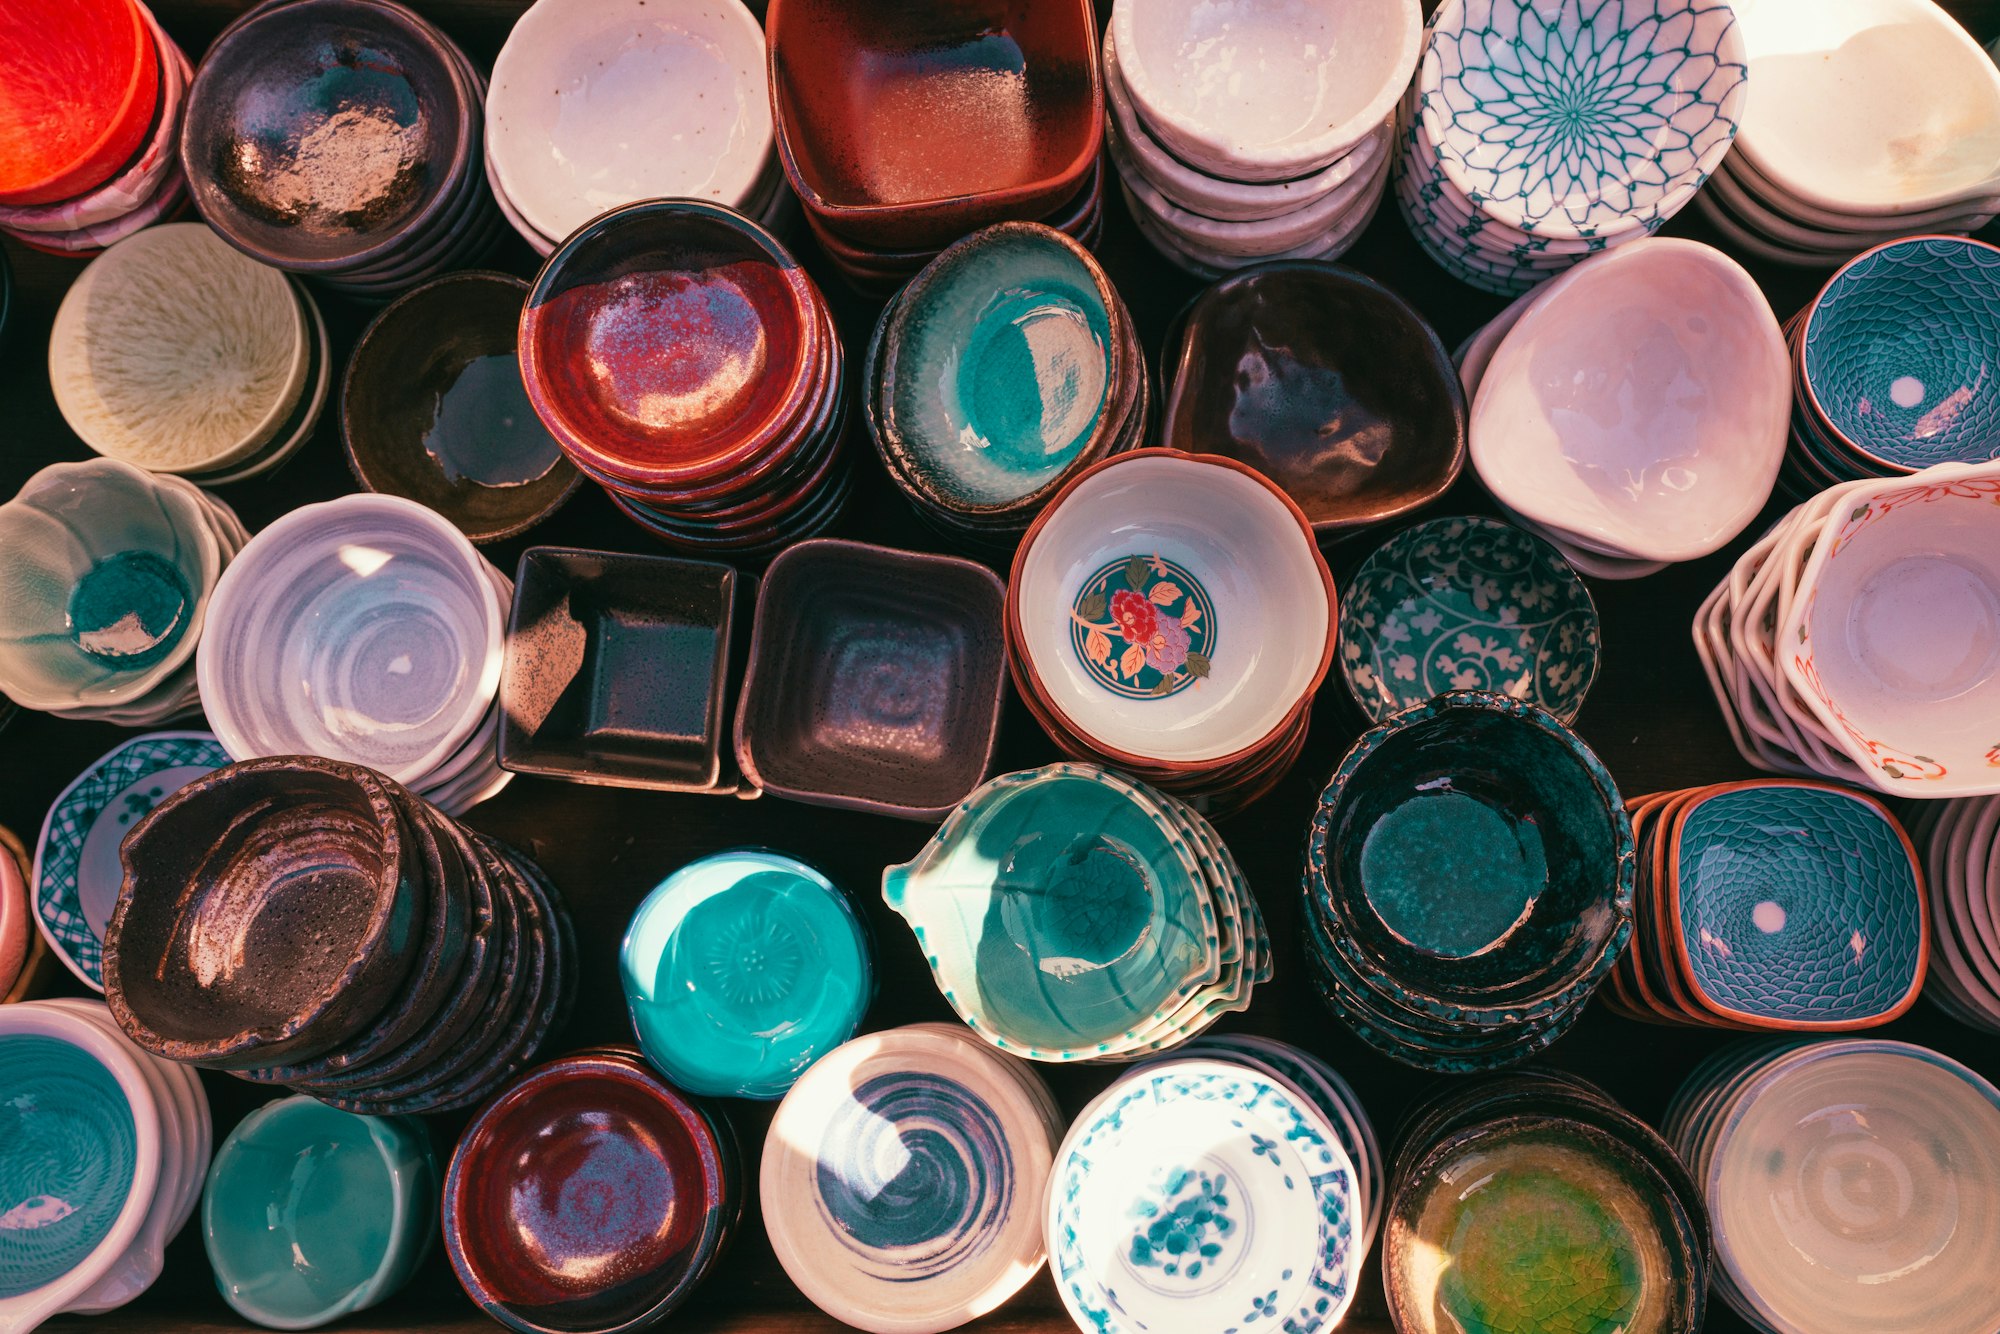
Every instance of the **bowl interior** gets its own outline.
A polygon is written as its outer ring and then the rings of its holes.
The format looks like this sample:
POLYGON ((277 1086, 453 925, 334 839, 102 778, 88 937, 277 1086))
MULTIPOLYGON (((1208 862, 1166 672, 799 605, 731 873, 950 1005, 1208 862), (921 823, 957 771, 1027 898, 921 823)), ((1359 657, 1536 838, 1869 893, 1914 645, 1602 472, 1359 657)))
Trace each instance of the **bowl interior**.
POLYGON ((0 100, 0 119, 11 127, 5 152, 0 152, 0 192, 12 193, 16 203, 48 203, 95 188, 101 180, 79 179, 76 173, 94 166, 110 177, 143 139, 160 91, 159 64, 161 59, 142 9, 126 0, 79 0, 56 7, 16 10, 0 18, 0 45, 8 50, 8 79, 0 100))
POLYGON ((1091 5, 1070 0, 880 0, 784 0, 772 32, 772 95, 791 156, 809 191, 834 209, 846 209, 942 202, 1054 182, 1076 165, 1097 134, 1091 5))
POLYGON ((1126 458, 1075 483, 1048 512, 1019 563, 1017 601, 1022 643, 1044 695, 1079 729, 1099 744, 1154 759, 1196 762, 1243 751, 1268 736, 1312 687, 1322 664, 1332 607, 1315 550, 1294 512, 1259 478, 1187 457, 1158 455, 1126 458))
POLYGON ((1201 295, 1190 314, 1166 411, 1163 442, 1178 449, 1226 455, 1248 464, 1284 488, 1320 532, 1388 518, 1437 497, 1455 479, 1465 457, 1466 402, 1459 380, 1434 332, 1408 304, 1365 278, 1325 265, 1294 262, 1224 280, 1201 295))

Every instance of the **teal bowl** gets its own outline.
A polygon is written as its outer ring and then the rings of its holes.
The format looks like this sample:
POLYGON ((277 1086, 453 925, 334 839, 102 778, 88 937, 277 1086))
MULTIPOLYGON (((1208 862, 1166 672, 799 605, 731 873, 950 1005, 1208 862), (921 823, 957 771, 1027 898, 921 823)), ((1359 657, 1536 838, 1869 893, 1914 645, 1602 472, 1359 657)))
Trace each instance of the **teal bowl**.
POLYGON ((841 889, 804 862, 771 852, 743 848, 706 857, 674 872, 647 897, 633 916, 620 949, 620 977, 632 1021, 645 1057, 677 1087, 694 1095, 779 1098, 815 1060, 854 1035, 875 992, 870 943, 865 924, 841 889))
POLYGON ((414 1119, 358 1116, 301 1096, 267 1104, 244 1119, 218 1149, 210 1166, 202 1207, 203 1238, 219 1292, 237 1313, 266 1328, 295 1330, 319 1327, 377 1304, 401 1290, 429 1253, 438 1233, 439 1169, 427 1130, 414 1119))

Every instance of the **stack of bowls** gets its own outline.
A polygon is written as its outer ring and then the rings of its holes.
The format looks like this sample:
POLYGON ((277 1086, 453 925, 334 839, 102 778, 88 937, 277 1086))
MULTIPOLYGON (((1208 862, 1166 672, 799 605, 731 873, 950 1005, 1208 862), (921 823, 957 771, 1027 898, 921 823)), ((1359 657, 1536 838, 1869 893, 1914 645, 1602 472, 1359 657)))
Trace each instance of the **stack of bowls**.
POLYGON ((178 155, 180 126, 194 67, 139 0, 79 0, 56 7, 12 6, 0 19, 0 85, 6 89, 0 115, 10 146, 0 164, 0 232, 36 249, 65 256, 92 253, 182 210, 188 197, 178 155))
POLYGON ((1845 1038, 1801 1045, 1752 1041, 1717 1052, 1682 1084, 1661 1126, 1704 1194, 1714 1229, 1716 1294, 1762 1334, 1975 1334, 2000 1327, 2000 1292, 1990 1280, 2000 1262, 2000 1205, 1989 1186, 2000 1177, 2000 1092, 1982 1076, 1940 1053, 1902 1042, 1845 1038))
POLYGON ((776 0, 765 15, 776 139, 783 171, 827 257, 849 282, 865 292, 887 296, 956 239, 1001 221, 1041 221, 1091 248, 1102 231, 1103 206, 1101 151, 1104 102, 1092 0, 964 0, 949 6, 901 4, 892 20, 875 0, 776 0))
POLYGON ((124 1306, 145 1292, 162 1273, 165 1248, 192 1215, 209 1163, 212 1128, 207 1098, 194 1072, 148 1055, 126 1040, 101 1002, 63 999, 0 1006, 0 1086, 7 1088, 7 1152, 0 1156, 0 1197, 10 1202, 5 1229, 0 1229, 0 1327, 27 1334, 56 1314, 96 1315, 124 1306))
POLYGON ((1791 440, 1781 481, 1801 499, 1841 481, 1906 475, 1940 462, 1979 463, 2000 459, 2000 381, 1990 371, 2000 360, 2000 248, 1970 239, 1926 236, 1883 245, 1847 263, 1786 327, 1794 366, 1791 440))
POLYGON ((233 758, 313 754, 368 766, 455 816, 504 789, 512 775, 498 766, 499 680, 512 585, 452 524, 420 504, 392 496, 352 495, 291 511, 247 544, 216 589, 197 666, 210 725, 233 758))
POLYGON ((1109 763, 1176 795, 1240 807, 1273 788, 1303 749, 1313 695, 1331 665, 1336 623, 1334 585, 1307 518, 1281 489, 1248 466, 1223 457, 1150 448, 1112 457, 1077 474, 1035 520, 1014 556, 1005 605, 1009 665, 1023 701, 1060 748, 1073 758, 1109 763))
POLYGON ((517 20, 494 63, 484 127, 487 178, 502 213, 537 254, 548 257, 574 231, 602 212, 640 199, 694 198, 732 208, 771 229, 789 197, 776 158, 763 28, 740 0, 656 0, 641 13, 629 0, 537 0, 517 20))
POLYGON ((1549 713, 1520 701, 1481 692, 1454 692, 1397 715, 1355 742, 1323 792, 1309 832, 1303 877, 1309 970, 1328 1007, 1371 1046, 1409 1065, 1452 1073, 1494 1069, 1540 1053, 1569 1029, 1630 938, 1635 869, 1632 828, 1611 777, 1588 747, 1549 713))
POLYGON ((1582 1078, 1550 1071, 1509 1075, 1432 1098, 1405 1124, 1397 1154, 1381 1264, 1391 1320, 1398 1334, 1456 1334, 1468 1330, 1642 1330, 1660 1334, 1700 1334, 1712 1264, 1710 1203, 1668 1142, 1582 1078))
POLYGON ((333 363, 328 333, 316 303, 300 282, 235 251, 199 222, 152 227, 112 247, 86 267, 63 296, 49 341, 49 369, 56 402, 70 428, 94 451, 152 471, 180 475, 202 486, 225 485, 272 472, 292 457, 311 437, 328 398, 333 363))
POLYGON ((1410 230, 1427 254, 1456 279, 1490 292, 1517 296, 1594 253, 1650 235, 1690 201, 1726 155, 1745 111, 1748 84, 1744 33, 1727 0, 1567 0, 1531 5, 1512 0, 1445 0, 1430 19, 1426 50, 1398 118, 1395 193, 1410 230))
POLYGON ((946 538, 968 547, 1008 548, 1069 477, 1113 454, 1140 446, 1147 435, 1153 391, 1135 324, 1095 257, 1067 236, 1036 223, 1001 223, 974 234, 945 250, 886 306, 875 328, 862 378, 865 421, 885 468, 921 519, 946 538))
POLYGON ((558 1059, 529 1072, 487 1105, 459 1139, 446 1179, 442 1207, 445 1245, 459 1283, 489 1317, 518 1334, 624 1334, 653 1327, 678 1307, 712 1270, 741 1214, 744 1184, 734 1135, 726 1119, 688 1100, 662 1081, 632 1051, 599 1048, 558 1059))
POLYGON ((1932 0, 1738 0, 1748 64, 1757 92, 1744 114, 1736 146, 1699 197, 1702 211, 1719 232, 1749 255, 1802 268, 1833 269, 1848 257, 1902 235, 1977 232, 2000 211, 2000 70, 1953 16, 1932 0))
POLYGON ((1046 1203, 1045 1229, 1050 1266, 1061 1300, 1079 1329, 1100 1334, 1138 1334, 1150 1330, 1231 1329, 1268 1323, 1274 1329, 1323 1330, 1339 1325, 1354 1298, 1364 1255, 1365 1200, 1337 1118, 1300 1085, 1263 1065, 1221 1055, 1168 1059, 1135 1069, 1087 1104, 1057 1150, 1046 1203))
POLYGON ((1931 932, 1930 970, 1925 995, 1940 1009, 1962 1023, 1989 1033, 2000 1033, 2000 796, 1968 800, 1925 803, 1910 830, 1923 853, 1931 932))
POLYGON ((506 226, 486 185, 482 143, 484 82, 463 52, 436 26, 394 0, 295 0, 254 8, 225 30, 204 56, 189 90, 179 152, 198 214, 229 244, 273 267, 315 278, 332 290, 363 300, 383 300, 440 273, 475 262, 495 245, 506 226))
POLYGON ((1372 0, 1335 6, 1242 6, 1219 12, 1201 0, 1120 0, 1114 5, 1104 51, 1108 143, 1132 215, 1146 238, 1172 262, 1209 279, 1269 259, 1335 259, 1352 247, 1376 212, 1389 180, 1392 110, 1408 84, 1420 51, 1423 18, 1418 0, 1372 0))
POLYGON ((440 1172, 428 1133, 420 1120, 357 1115, 328 1107, 308 1097, 269 1102, 242 1120, 215 1153, 203 1202, 203 1239, 218 1290, 236 1313, 267 1329, 312 1329, 376 1305, 400 1291, 431 1252, 437 1237, 440 1172))
POLYGON ((1460 371, 1472 401, 1469 436, 1471 462, 1482 483, 1511 517, 1549 542, 1583 574, 1610 579, 1638 578, 1719 550, 1755 519, 1770 497, 1785 453, 1790 368, 1782 332, 1757 283, 1732 259, 1706 244, 1653 237, 1599 256, 1514 303, 1465 346, 1460 371))
POLYGON ((823 295, 789 252, 763 229, 726 208, 688 200, 654 200, 606 212, 570 236, 536 276, 522 316, 519 349, 524 385, 536 412, 577 468, 604 487, 621 510, 662 543, 695 554, 758 556, 818 533, 838 518, 852 485, 840 447, 846 422, 843 349, 823 295))
POLYGON ((883 899, 911 925, 943 996, 978 1036, 999 1049, 1041 1062, 1128 1061, 1173 1048, 1250 1003, 1252 989, 1271 978, 1270 944, 1258 905, 1233 858, 1208 823, 1183 802, 1095 766, 1063 763, 995 778, 966 799, 912 862, 885 870, 883 899))
POLYGON ((1053 1152, 1067 1126, 1052 1095, 1032 1068, 993 1050, 955 1024, 918 1024, 857 1037, 816 1062, 785 1096, 765 1137, 759 1184, 764 1228, 787 1275, 816 1306, 844 1324, 875 1334, 938 1334, 978 1318, 1003 1304, 1039 1271, 1045 1259, 1042 1212, 1053 1152))
POLYGON ((19 705, 74 719, 139 728, 191 713, 200 707, 195 655, 221 574, 250 538, 232 510, 184 480, 149 473, 113 459, 53 465, 33 475, 13 500, 0 507, 0 583, 11 591, 0 613, 0 690, 19 705))
POLYGON ((1823 776, 1914 799, 2000 794, 2000 747, 1987 724, 2000 702, 1992 629, 2000 598, 2000 462, 1977 465, 1942 464, 1903 478, 1854 482, 1830 488, 1790 512, 1746 552, 1695 615, 1695 644, 1738 748, 1752 764, 1774 771, 1823 776))
POLYGON ((434 1113, 475 1106, 525 1066, 566 1016, 577 980, 574 934, 563 901, 538 867, 519 853, 462 827, 378 773, 335 761, 295 757, 243 762, 203 776, 169 796, 132 829, 121 849, 126 879, 104 945, 104 990, 119 1024, 142 1048, 168 1059, 229 1072, 256 1084, 283 1084, 345 1110, 371 1115, 434 1113), (217 938, 237 942, 227 959, 213 957, 217 938))
POLYGON ((1929 954, 1924 870, 1904 828, 1878 799, 1843 787, 1800 780, 1751 780, 1642 797, 1628 803, 1638 855, 1633 947, 1616 963, 1606 995, 1615 1011, 1645 1022, 1727 1029, 1827 1032, 1876 1028, 1907 1012, 1924 986, 1929 954))

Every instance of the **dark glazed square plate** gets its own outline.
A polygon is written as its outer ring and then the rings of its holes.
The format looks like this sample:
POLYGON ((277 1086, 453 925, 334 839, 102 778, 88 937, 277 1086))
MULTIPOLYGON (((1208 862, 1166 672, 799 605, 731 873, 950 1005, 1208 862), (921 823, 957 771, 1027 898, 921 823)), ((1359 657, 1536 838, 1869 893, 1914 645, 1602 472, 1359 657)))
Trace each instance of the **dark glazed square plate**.
POLYGON ((732 704, 733 668, 742 657, 756 580, 722 563, 536 546, 520 560, 501 684, 500 764, 508 770, 593 784, 679 791, 734 792, 737 778, 724 741, 732 704))
POLYGON ((928 821, 940 820, 985 778, 993 755, 1005 672, 1003 623, 1004 583, 988 568, 963 559, 893 550, 850 541, 816 540, 796 544, 773 561, 763 582, 735 734, 736 755, 747 779, 775 795, 810 803, 928 821))

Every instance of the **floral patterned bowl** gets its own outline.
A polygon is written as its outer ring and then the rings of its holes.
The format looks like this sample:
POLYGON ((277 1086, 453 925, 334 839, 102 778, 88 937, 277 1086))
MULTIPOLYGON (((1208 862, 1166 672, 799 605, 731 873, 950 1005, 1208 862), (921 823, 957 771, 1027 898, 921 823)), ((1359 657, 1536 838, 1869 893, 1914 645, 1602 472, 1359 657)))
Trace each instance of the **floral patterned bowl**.
POLYGON ((1573 722, 1599 670, 1599 618, 1587 588, 1554 548, 1529 533, 1499 521, 1477 517, 1435 519, 1403 531, 1368 557, 1350 580, 1340 610, 1340 670, 1362 711, 1376 723, 1445 691, 1475 688, 1533 702, 1567 723, 1573 722))

